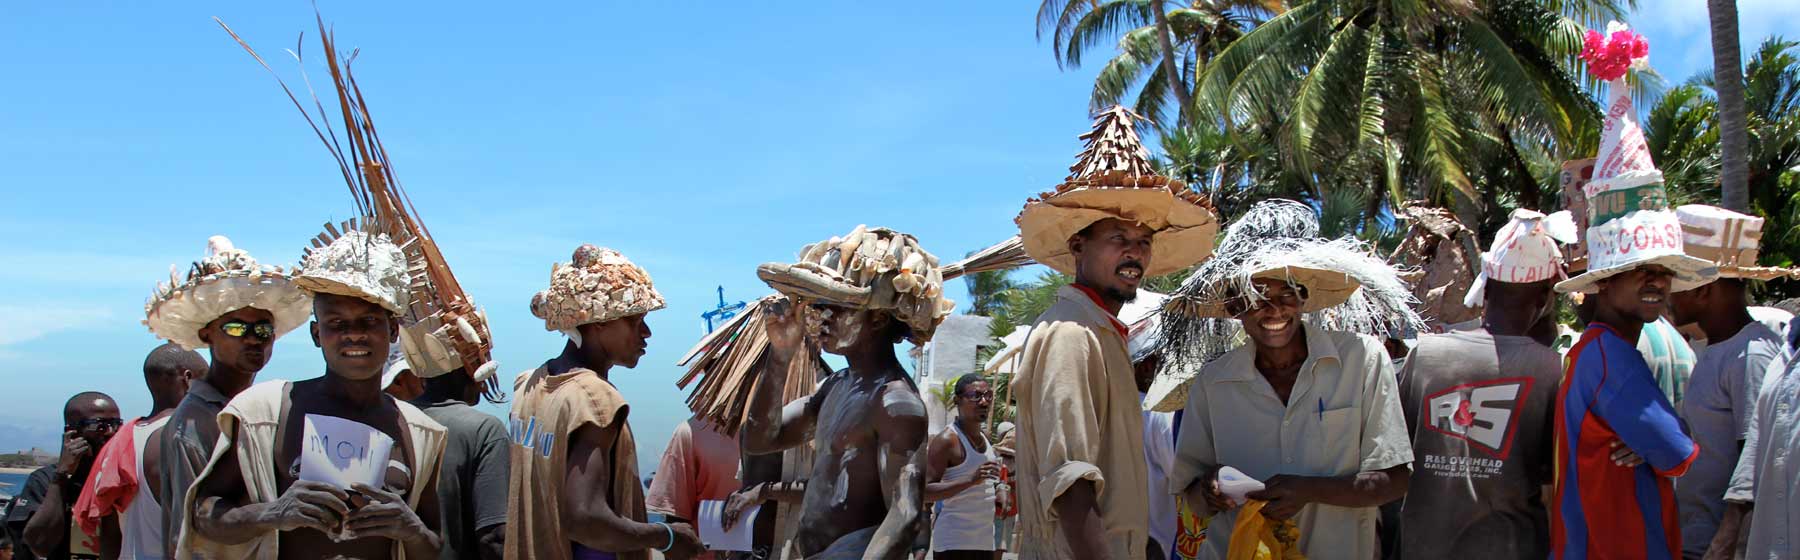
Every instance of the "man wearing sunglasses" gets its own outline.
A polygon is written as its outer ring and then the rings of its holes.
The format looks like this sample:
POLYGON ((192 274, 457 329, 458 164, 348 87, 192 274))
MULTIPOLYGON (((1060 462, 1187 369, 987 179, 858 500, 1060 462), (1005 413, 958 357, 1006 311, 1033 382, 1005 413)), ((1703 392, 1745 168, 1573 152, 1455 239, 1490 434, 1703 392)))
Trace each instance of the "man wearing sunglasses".
POLYGON ((75 529, 70 513, 71 507, 85 484, 96 454, 117 431, 122 424, 118 408, 112 398, 102 393, 89 391, 77 394, 64 405, 65 426, 61 453, 57 462, 32 472, 8 517, 8 526, 23 526, 17 533, 22 535, 24 543, 35 556, 48 560, 83 559, 98 558, 99 542, 75 529))
POLYGON ((995 398, 991 384, 978 373, 969 373, 954 382, 952 404, 957 412, 954 421, 928 443, 925 496, 927 501, 937 503, 937 509, 931 537, 934 557, 943 560, 990 560, 994 558, 996 498, 995 484, 1001 478, 997 452, 985 435, 985 425, 995 398))
POLYGON ((96 465, 74 507, 75 520, 85 534, 98 536, 103 557, 160 560, 166 553, 162 504, 170 498, 160 493, 161 460, 160 443, 169 415, 186 394, 191 379, 207 369, 207 364, 199 354, 173 343, 165 343, 152 350, 143 364, 144 379, 153 401, 150 414, 124 424, 118 433, 99 452, 96 465))

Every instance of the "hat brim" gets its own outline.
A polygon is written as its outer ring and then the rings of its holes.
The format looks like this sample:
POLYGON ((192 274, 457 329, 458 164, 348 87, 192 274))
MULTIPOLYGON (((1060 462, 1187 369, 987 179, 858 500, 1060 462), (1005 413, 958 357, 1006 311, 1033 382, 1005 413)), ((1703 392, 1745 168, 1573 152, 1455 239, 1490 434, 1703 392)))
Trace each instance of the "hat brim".
POLYGON ((400 299, 407 295, 403 288, 397 288, 386 294, 382 294, 362 285, 324 276, 311 275, 296 278, 295 284, 302 289, 313 294, 328 294, 356 298, 375 304, 396 315, 404 315, 406 311, 405 302, 400 299))
POLYGON ((1687 291, 1706 284, 1718 278, 1718 270, 1713 262, 1683 254, 1664 254, 1604 269, 1591 269, 1556 284, 1554 290, 1560 293, 1572 293, 1593 294, 1598 292, 1598 283, 1602 280, 1648 265, 1656 265, 1663 266, 1675 272, 1670 291, 1675 292, 1687 291))
POLYGON ((1219 227, 1217 218, 1206 208, 1178 198, 1165 188, 1103 187, 1082 187, 1027 205, 1019 217, 1021 236, 1027 254, 1037 261, 1065 274, 1075 275, 1075 260, 1069 249, 1069 238, 1096 222, 1111 218, 1142 224, 1154 230, 1152 256, 1145 274, 1151 276, 1169 274, 1189 267, 1211 256, 1219 227))
MULTIPOLYGON (((1361 286, 1360 282, 1347 273, 1299 266, 1283 266, 1255 272, 1251 276, 1252 280, 1269 278, 1280 279, 1306 287, 1307 297, 1301 308, 1301 313, 1311 313, 1338 306, 1348 301, 1361 286)), ((1224 300, 1197 304, 1189 308, 1194 315, 1201 318, 1235 318, 1227 310, 1224 300)))
POLYGON ((290 279, 270 273, 263 273, 254 278, 246 274, 238 274, 202 280, 153 305, 147 312, 144 323, 155 336, 175 343, 189 350, 203 349, 210 346, 200 338, 199 332, 214 320, 238 309, 255 308, 270 312, 276 339, 304 325, 312 315, 311 296, 297 287, 290 279))

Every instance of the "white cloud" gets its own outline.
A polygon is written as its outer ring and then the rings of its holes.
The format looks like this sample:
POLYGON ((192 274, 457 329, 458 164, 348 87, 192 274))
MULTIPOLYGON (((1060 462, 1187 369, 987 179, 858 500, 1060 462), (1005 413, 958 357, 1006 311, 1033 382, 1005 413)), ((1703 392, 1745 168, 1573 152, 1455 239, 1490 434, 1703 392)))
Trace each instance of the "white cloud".
POLYGON ((114 316, 111 310, 102 307, 87 305, 48 304, 0 304, 0 337, 0 347, 26 342, 55 332, 82 328, 106 322, 114 316))

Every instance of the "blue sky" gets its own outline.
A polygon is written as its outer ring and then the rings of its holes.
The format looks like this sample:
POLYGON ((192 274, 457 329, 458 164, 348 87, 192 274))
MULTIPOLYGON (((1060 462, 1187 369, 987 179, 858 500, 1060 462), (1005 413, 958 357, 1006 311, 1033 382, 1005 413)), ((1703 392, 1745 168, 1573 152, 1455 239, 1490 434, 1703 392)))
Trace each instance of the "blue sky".
MULTIPOLYGON (((398 173, 465 287, 488 312, 505 375, 534 367, 563 344, 526 309, 556 263, 583 242, 615 247, 649 270, 670 306, 649 318, 655 334, 642 365, 613 375, 630 402, 645 469, 653 465, 674 425, 687 416, 673 363, 703 332, 699 314, 716 304, 715 285, 737 300, 767 293, 752 271, 760 262, 789 259, 801 245, 869 223, 913 233, 946 261, 1014 234, 1013 217, 1026 197, 1060 181, 1079 146, 1093 69, 1062 71, 1034 35, 1035 2, 948 2, 906 7, 856 3, 440 2, 435 3, 319 1, 342 46, 363 49, 356 69, 398 173)), ((157 343, 140 324, 144 297, 169 268, 201 257, 207 236, 225 234, 266 263, 291 264, 323 221, 349 218, 352 207, 334 164, 272 80, 209 19, 220 16, 296 85, 296 65, 281 52, 314 25, 308 2, 114 2, 7 2, 0 6, 0 66, 9 78, 0 92, 0 272, 0 449, 55 445, 62 402, 76 391, 98 389, 118 397, 129 415, 148 411, 140 374, 142 355, 157 343)), ((1709 65, 1703 1, 1649 0, 1635 19, 1653 41, 1653 62, 1675 82, 1709 65)), ((281 341, 263 378, 305 379, 322 373, 322 360, 302 331, 281 341)), ((1775 0, 1747 0, 1742 4, 1745 44, 1755 44, 1800 13, 1775 0)))

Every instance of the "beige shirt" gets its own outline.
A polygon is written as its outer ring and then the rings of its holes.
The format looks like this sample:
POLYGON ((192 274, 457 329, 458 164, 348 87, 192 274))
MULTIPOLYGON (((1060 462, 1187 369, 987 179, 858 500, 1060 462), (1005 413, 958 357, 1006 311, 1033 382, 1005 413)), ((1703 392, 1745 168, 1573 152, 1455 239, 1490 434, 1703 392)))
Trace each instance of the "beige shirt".
POLYGON ((1017 451, 1020 522, 1019 557, 1024 560, 1073 558, 1052 503, 1078 480, 1092 481, 1098 494, 1099 513, 1105 532, 1106 546, 1114 560, 1143 559, 1148 529, 1147 469, 1143 451, 1143 416, 1124 339, 1114 317, 1079 289, 1066 286, 1059 290, 1057 300, 1033 325, 1022 352, 1022 366, 1011 385, 1018 403, 1017 451))
MULTIPOLYGON (((619 423, 621 428, 611 451, 610 485, 604 498, 618 516, 641 523, 647 520, 643 488, 638 474, 634 437, 627 420, 629 407, 621 394, 607 381, 589 369, 575 368, 561 375, 552 375, 542 367, 517 379, 510 421, 513 442, 510 455, 509 487, 504 557, 510 560, 566 560, 572 558, 574 543, 563 526, 561 510, 570 439, 579 428, 590 424, 603 428, 619 423)), ((650 556, 648 549, 615 553, 619 560, 647 560, 650 556)))
MULTIPOLYGON (((1168 487, 1177 494, 1197 479, 1206 465, 1228 465, 1262 481, 1279 474, 1310 476, 1345 476, 1412 463, 1409 436, 1399 403, 1396 378, 1383 346, 1372 337, 1320 330, 1307 323, 1304 328, 1308 353, 1286 404, 1282 402, 1254 364, 1254 346, 1248 344, 1231 351, 1203 367, 1190 389, 1168 487)), ((1377 550, 1376 522, 1379 508, 1348 508, 1311 503, 1296 516, 1303 553, 1311 560, 1374 558, 1377 550)), ((1229 548, 1228 531, 1210 531, 1201 551, 1201 558, 1222 558, 1229 548)), ((1237 515, 1235 510, 1217 514, 1208 527, 1234 527, 1237 515)))
MULTIPOLYGON (((248 503, 267 503, 279 498, 275 461, 276 448, 290 381, 271 381, 254 385, 233 398, 217 416, 220 438, 205 469, 185 494, 183 513, 192 514, 200 485, 212 472, 230 449, 235 446, 240 472, 246 487, 248 503)), ((415 466, 406 504, 415 511, 431 480, 435 480, 447 437, 446 429, 408 402, 395 400, 412 445, 410 463, 415 466)), ((276 560, 279 549, 279 532, 272 532, 240 545, 230 545, 208 540, 193 529, 191 517, 182 521, 176 557, 182 560, 194 558, 276 560)), ((391 549, 391 558, 405 560, 404 547, 396 540, 391 549)))

